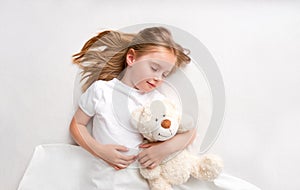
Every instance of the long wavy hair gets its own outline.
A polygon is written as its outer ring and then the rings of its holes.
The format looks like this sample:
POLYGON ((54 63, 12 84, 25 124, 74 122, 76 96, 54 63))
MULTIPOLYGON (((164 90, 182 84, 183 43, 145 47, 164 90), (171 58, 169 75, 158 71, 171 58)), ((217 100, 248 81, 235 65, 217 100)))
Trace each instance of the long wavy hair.
POLYGON ((137 52, 137 57, 146 54, 151 51, 153 52, 158 47, 164 47, 171 51, 176 57, 175 67, 179 67, 190 62, 189 51, 178 44, 174 41, 170 32, 170 31, 163 27, 152 27, 150 28, 146 28, 135 34, 125 33, 117 31, 109 30, 101 32, 87 41, 79 53, 73 55, 73 63, 78 65, 82 70, 81 74, 82 76, 81 80, 86 80, 82 87, 83 92, 94 82, 98 80, 110 80, 114 78, 118 78, 123 70, 127 67, 126 56, 129 49, 132 48, 137 52))

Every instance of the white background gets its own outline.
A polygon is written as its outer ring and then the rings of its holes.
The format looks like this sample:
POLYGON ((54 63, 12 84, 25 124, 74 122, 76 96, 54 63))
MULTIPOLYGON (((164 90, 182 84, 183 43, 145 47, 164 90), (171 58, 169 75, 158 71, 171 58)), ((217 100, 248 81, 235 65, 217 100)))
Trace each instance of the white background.
POLYGON ((20 1, 0 1, 0 40, 1 44, 0 79, 1 86, 0 101, 0 146, 1 151, 0 164, 0 179, 1 189, 11 190, 16 189, 29 162, 36 145, 48 143, 72 143, 67 129, 73 112, 73 88, 77 67, 71 64, 71 55, 78 52, 86 40, 97 33, 102 28, 117 29, 140 23, 162 23, 178 27, 194 35, 206 46, 215 59, 222 74, 226 90, 226 114, 222 131, 212 150, 223 156, 225 163, 225 172, 248 181, 266 190, 300 189, 300 168, 298 162, 300 155, 299 129, 300 125, 300 64, 300 3, 293 1, 183 1, 176 3, 170 0, 145 1, 140 4, 136 1, 64 0, 32 0, 20 1))

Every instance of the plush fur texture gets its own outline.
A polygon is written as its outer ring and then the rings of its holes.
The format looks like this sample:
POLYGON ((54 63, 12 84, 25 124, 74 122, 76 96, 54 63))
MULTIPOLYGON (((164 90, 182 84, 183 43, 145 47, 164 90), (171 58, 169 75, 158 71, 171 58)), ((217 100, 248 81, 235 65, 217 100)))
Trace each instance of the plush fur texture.
MULTIPOLYGON (((140 168, 140 172, 143 177, 148 180, 151 190, 172 190, 172 185, 178 185, 186 182, 191 176, 200 180, 213 181, 220 173, 223 167, 223 162, 217 155, 209 155, 197 156, 190 153, 186 150, 178 152, 171 155, 158 166, 153 169, 140 168)), ((164 134, 165 141, 175 135, 172 131, 175 128, 177 133, 179 131, 183 132, 189 129, 191 127, 186 125, 192 125, 191 121, 183 123, 181 122, 182 118, 180 118, 175 106, 169 101, 155 101, 150 104, 133 112, 133 119, 135 127, 143 134, 145 138, 151 142, 156 141, 162 141, 162 138, 157 134, 164 134), (168 133, 164 132, 168 128, 173 129, 168 133), (166 128, 166 122, 163 121, 167 118, 169 121, 166 128), (176 126, 172 128, 172 125, 178 125, 176 126), (168 138, 167 134, 169 134, 168 138)))

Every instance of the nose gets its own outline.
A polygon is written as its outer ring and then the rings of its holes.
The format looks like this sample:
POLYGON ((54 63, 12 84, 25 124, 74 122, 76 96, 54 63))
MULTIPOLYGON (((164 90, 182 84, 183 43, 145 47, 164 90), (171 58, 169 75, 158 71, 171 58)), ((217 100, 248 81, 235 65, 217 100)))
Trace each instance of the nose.
POLYGON ((157 81, 161 81, 163 79, 160 77, 154 77, 154 80, 157 81))
POLYGON ((170 128, 171 124, 171 121, 167 119, 166 119, 161 122, 161 126, 166 129, 170 128))
POLYGON ((156 81, 161 81, 163 79, 162 74, 161 72, 157 72, 156 74, 155 72, 154 79, 156 81))

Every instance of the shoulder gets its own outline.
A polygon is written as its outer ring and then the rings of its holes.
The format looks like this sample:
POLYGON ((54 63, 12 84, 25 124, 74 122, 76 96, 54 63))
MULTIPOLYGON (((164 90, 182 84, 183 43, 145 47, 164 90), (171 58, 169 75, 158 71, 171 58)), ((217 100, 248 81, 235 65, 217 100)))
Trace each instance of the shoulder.
POLYGON ((82 95, 83 98, 95 98, 99 99, 104 95, 102 94, 106 91, 105 89, 107 85, 107 81, 100 80, 96 80, 98 81, 93 82, 86 90, 82 95))
POLYGON ((105 88, 109 87, 113 84, 113 80, 110 81, 98 80, 96 81, 92 84, 91 85, 89 88, 97 91, 102 90, 105 88))
POLYGON ((98 80, 94 82, 91 86, 91 87, 96 88, 103 86, 105 86, 107 82, 107 81, 102 80, 98 80))

